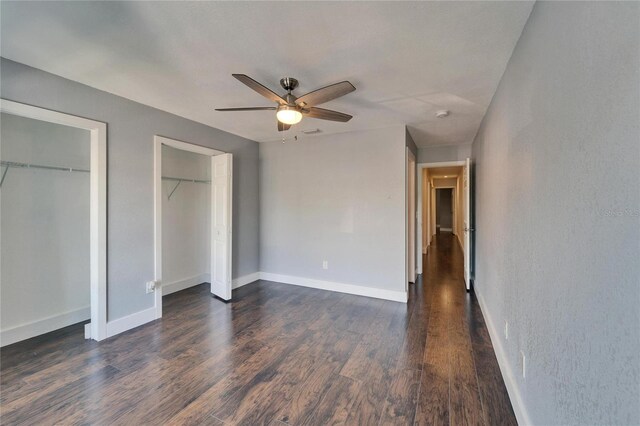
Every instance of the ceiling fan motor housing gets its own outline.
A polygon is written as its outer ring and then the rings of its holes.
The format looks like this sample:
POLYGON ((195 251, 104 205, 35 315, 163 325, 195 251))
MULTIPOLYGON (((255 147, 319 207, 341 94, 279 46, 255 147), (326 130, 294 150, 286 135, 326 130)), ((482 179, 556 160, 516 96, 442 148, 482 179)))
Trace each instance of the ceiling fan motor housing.
POLYGON ((285 77, 280 80, 280 82, 281 86, 286 90, 289 92, 293 91, 294 89, 298 87, 299 83, 297 79, 290 77, 285 77))

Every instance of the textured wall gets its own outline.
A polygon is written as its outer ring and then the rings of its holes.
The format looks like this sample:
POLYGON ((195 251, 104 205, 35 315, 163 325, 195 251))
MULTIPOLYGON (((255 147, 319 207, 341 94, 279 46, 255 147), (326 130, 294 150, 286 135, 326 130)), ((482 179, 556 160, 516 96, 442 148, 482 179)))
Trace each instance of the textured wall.
POLYGON ((405 292, 405 151, 406 141, 403 127, 320 136, 284 144, 277 142, 260 144, 260 188, 261 210, 260 221, 261 271, 405 292), (329 270, 322 269, 323 260, 329 260, 329 270))
MULTIPOLYGON (((0 258, 1 325, 3 330, 67 313, 73 311, 84 310, 87 315, 90 302, 89 210, 89 173, 32 169, 10 168, 1 189, 0 258)), ((3 161, 63 167, 90 169, 90 133, 85 130, 2 113, 1 120, 0 154, 3 161)))
POLYGON ((494 344, 505 355, 502 364, 515 381, 510 397, 524 408, 521 420, 541 425, 564 424, 640 424, 640 3, 580 2, 537 2, 518 43, 473 146, 477 177, 476 210, 477 250, 475 284, 486 317, 500 337, 494 344), (519 353, 522 349, 527 357, 526 379, 522 379, 519 353), (503 333, 505 320, 510 322, 510 338, 505 341, 503 333))
POLYGON ((145 281, 153 279, 153 136, 156 134, 229 152, 234 155, 233 199, 233 278, 258 271, 258 229, 259 202, 258 195, 258 144, 252 141, 59 77, 3 58, 1 64, 1 94, 3 98, 108 123, 108 215, 107 220, 108 236, 108 319, 113 320, 154 306, 153 294, 145 294, 145 281))

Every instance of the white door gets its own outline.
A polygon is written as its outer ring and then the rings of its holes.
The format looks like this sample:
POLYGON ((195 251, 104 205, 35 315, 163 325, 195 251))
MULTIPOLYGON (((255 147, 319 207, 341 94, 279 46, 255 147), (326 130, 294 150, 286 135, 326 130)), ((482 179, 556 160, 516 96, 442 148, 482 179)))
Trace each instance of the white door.
POLYGON ((471 248, 471 234, 474 230, 471 223, 471 196, 470 192, 471 186, 470 159, 467 157, 465 165, 463 168, 463 191, 464 207, 463 211, 464 231, 464 278, 467 291, 469 291, 471 287, 471 255, 472 257, 471 248))
POLYGON ((232 154, 223 154, 212 157, 212 191, 211 195, 213 203, 212 210, 211 229, 212 233, 211 256, 211 292, 223 300, 230 300, 232 295, 231 269, 232 255, 232 180, 232 154))

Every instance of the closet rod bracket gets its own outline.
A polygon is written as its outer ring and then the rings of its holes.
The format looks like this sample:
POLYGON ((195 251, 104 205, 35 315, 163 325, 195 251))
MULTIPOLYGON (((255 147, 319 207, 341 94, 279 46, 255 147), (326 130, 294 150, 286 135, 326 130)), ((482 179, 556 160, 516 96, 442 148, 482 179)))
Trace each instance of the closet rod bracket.
POLYGON ((168 197, 168 199, 169 201, 171 197, 178 187, 182 182, 182 180, 179 180, 178 182, 170 193, 168 197))
POLYGON ((3 184, 9 169, 9 168, 8 164, 5 168, 4 173, 3 171, 2 177, 0 181, 0 188, 2 187, 2 183, 3 184))

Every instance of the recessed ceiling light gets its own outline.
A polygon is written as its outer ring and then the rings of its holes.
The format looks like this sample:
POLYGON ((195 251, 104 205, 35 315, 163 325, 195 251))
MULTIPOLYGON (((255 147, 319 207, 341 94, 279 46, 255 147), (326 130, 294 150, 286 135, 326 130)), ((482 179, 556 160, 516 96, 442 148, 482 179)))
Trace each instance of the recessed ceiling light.
POLYGON ((443 177, 448 178, 448 176, 446 175, 443 177))
POLYGON ((450 113, 450 111, 448 110, 440 110, 436 112, 435 115, 438 118, 443 118, 447 117, 450 113))

